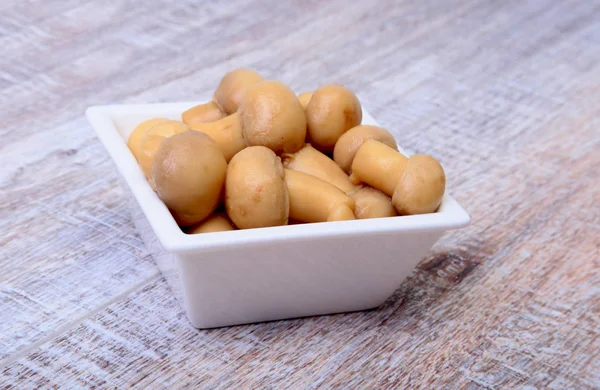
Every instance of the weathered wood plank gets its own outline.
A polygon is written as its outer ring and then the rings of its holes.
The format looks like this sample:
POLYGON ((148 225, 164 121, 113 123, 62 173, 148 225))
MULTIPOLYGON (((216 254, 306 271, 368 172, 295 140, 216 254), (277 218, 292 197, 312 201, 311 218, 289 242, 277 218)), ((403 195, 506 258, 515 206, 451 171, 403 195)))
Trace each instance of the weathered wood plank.
POLYGON ((0 4, 0 137, 0 380, 0 384, 21 388, 114 386, 165 387, 404 387, 460 388, 481 387, 600 388, 600 209, 599 179, 600 111, 600 5, 594 2, 511 1, 507 2, 465 1, 296 2, 267 4, 251 0, 210 3, 120 0, 112 2, 77 1, 7 2, 0 4), (101 103, 188 100, 207 95, 225 71, 247 65, 300 91, 328 82, 342 82, 358 92, 365 105, 409 150, 430 153, 442 160, 448 174, 450 192, 467 208, 474 222, 468 228, 447 234, 387 303, 375 311, 202 331, 192 330, 134 229, 126 209, 126 194, 107 155, 81 115, 88 105, 101 103))

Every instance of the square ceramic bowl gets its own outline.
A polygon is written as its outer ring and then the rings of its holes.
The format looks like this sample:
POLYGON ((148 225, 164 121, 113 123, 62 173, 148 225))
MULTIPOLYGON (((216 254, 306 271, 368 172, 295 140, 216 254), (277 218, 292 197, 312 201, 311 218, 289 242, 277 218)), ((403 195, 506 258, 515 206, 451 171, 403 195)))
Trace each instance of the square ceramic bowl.
MULTIPOLYGON (((188 235, 182 232, 166 207, 151 188, 125 142, 136 124, 152 117, 165 117, 179 120, 182 112, 198 102, 181 103, 93 106, 86 111, 87 118, 116 165, 126 186, 131 192, 131 213, 139 233, 184 309, 191 323, 199 329, 290 318, 362 310, 379 306, 392 294, 445 231, 468 225, 469 217, 463 208, 449 196, 445 194, 439 211, 432 214, 375 219, 292 225, 288 226, 188 235)), ((363 113, 363 124, 377 124, 368 113, 363 113)))

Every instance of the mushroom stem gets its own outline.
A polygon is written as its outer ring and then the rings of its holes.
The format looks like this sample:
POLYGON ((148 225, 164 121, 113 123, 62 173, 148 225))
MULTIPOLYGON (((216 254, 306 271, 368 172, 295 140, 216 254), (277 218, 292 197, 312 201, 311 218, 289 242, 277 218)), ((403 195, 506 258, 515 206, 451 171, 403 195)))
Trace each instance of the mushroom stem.
POLYGON ((182 121, 188 125, 213 122, 218 120, 237 111, 246 88, 264 79, 258 73, 250 69, 241 68, 230 72, 224 75, 215 91, 211 102, 206 103, 195 106, 185 111, 182 115, 182 121))
POLYGON ((234 155, 246 147, 243 135, 241 118, 239 113, 235 113, 214 122, 208 123, 200 123, 191 125, 190 128, 204 133, 211 137, 217 144, 228 162, 232 159, 234 155))
POLYGON ((388 196, 392 196, 406 165, 408 158, 402 154, 388 146, 380 142, 371 139, 364 142, 357 151, 352 164, 352 173, 350 176, 350 181, 355 184, 362 182, 366 183, 375 188, 380 190, 388 196))
POLYGON ((341 190, 333 185, 322 180, 314 176, 301 172, 285 169, 285 181, 288 189, 290 210, 289 215, 291 219, 306 222, 324 222, 334 220, 339 220, 354 219, 355 201, 341 190))
POLYGON ((332 160, 327 156, 314 148, 309 144, 307 144, 297 152, 292 154, 283 154, 282 157, 284 167, 292 170, 306 173, 325 181, 335 186, 348 194, 355 191, 359 188, 351 183, 347 174, 332 160))
POLYGON ((226 113, 223 112, 216 102, 211 101, 206 103, 194 106, 187 110, 182 113, 182 121, 189 126, 197 124, 207 123, 216 121, 225 117, 226 113))

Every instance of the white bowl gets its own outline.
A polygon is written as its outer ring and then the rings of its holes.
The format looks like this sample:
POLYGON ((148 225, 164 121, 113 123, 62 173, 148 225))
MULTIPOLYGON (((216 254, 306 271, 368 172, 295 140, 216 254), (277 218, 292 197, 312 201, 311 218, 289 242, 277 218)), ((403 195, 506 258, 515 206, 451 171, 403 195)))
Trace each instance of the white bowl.
MULTIPOLYGON (((132 216, 139 233, 184 309, 191 323, 199 329, 289 318, 362 310, 379 306, 392 294, 445 231, 467 225, 470 219, 464 209, 446 194, 439 211, 431 214, 377 219, 319 223, 190 235, 182 232, 165 206, 148 184, 138 164, 125 144, 129 134, 138 123, 152 117, 165 117, 179 120, 182 112, 197 102, 157 104, 93 106, 86 110, 87 118, 114 161, 122 177, 132 193, 131 202, 132 216)), ((363 113, 363 124, 377 124, 368 113, 363 113)))

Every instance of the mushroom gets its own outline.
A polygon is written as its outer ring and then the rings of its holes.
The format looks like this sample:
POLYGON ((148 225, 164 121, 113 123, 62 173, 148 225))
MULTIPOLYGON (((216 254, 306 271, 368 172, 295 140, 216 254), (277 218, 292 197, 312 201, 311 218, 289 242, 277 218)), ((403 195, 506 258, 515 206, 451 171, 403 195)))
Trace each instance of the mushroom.
POLYGON ((265 146, 277 153, 293 153, 303 147, 306 136, 306 120, 301 106, 295 94, 285 85, 277 81, 265 80, 250 86, 243 95, 237 112, 216 122, 192 125, 191 129, 207 133, 212 136, 228 159, 230 159, 245 146, 265 146))
POLYGON ((365 141, 358 149, 352 162, 350 179, 353 184, 366 183, 372 187, 380 190, 387 195, 391 197, 402 173, 407 160, 407 157, 390 147, 378 141, 370 139, 365 141))
POLYGON ((216 143, 208 135, 190 130, 174 135, 164 140, 157 151, 152 170, 152 175, 159 197, 171 211, 178 224, 182 226, 189 226, 200 222, 212 214, 219 204, 227 170, 227 164, 223 155, 216 143))
POLYGON ((245 90, 250 86, 264 79, 258 73, 250 69, 241 68, 228 73, 223 77, 214 93, 212 101, 203 104, 197 105, 185 111, 182 115, 183 122, 189 125, 216 121, 237 111, 242 96, 245 90))
POLYGON ((354 219, 355 202, 340 189, 314 176, 301 172, 285 169, 285 181, 289 195, 290 218, 294 220, 305 222, 319 222, 334 221, 354 219))
POLYGON ((439 162, 434 157, 427 155, 417 154, 410 157, 407 162, 403 173, 393 193, 392 202, 396 210, 403 215, 409 215, 431 213, 437 210, 443 197, 445 190, 446 179, 444 171, 439 162))
POLYGON ((190 129, 200 131, 210 136, 217 144, 223 153, 228 162, 232 159, 234 155, 246 147, 245 141, 243 137, 243 133, 240 128, 240 120, 239 115, 234 114, 217 121, 211 123, 197 124, 192 124, 190 129))
POLYGON ((357 150, 367 139, 374 139, 398 151, 396 141, 391 133, 385 129, 377 126, 367 125, 359 125, 349 130, 345 133, 341 135, 335 145, 333 153, 333 159, 343 170, 349 174, 351 173, 351 165, 357 150))
POLYGON ((364 142, 357 152, 352 164, 352 173, 350 178, 353 183, 364 182, 392 197, 392 204, 398 213, 402 215, 420 214, 434 212, 439 206, 445 191, 445 173, 439 162, 429 155, 414 155, 408 158, 384 144, 371 139, 364 142))
POLYGON ((299 95, 298 94, 298 99, 303 109, 306 110, 306 108, 311 99, 313 92, 309 91, 305 92, 304 92, 299 95))
POLYGON ((342 85, 330 84, 317 89, 313 94, 305 110, 308 127, 308 135, 311 143, 318 149, 325 152, 331 152, 340 136, 350 129, 360 124, 362 120, 362 111, 360 103, 356 95, 342 85))
POLYGON ((238 228, 243 229, 276 226, 287 224, 289 216, 289 200, 287 188, 283 179, 284 171, 280 158, 271 150, 263 146, 253 146, 245 149, 236 154, 229 163, 225 185, 225 205, 228 215, 238 228))
POLYGON ((296 171, 307 173, 327 182, 337 187, 346 193, 350 193, 356 191, 357 187, 351 183, 347 174, 332 160, 327 156, 314 148, 310 144, 306 144, 304 147, 295 153, 282 155, 283 163, 284 167, 296 171))
POLYGON ((153 189, 156 189, 152 178, 152 168, 156 153, 162 143, 166 138, 189 129, 186 125, 180 122, 172 120, 169 120, 160 122, 147 130, 143 135, 141 139, 138 154, 138 160, 141 168, 153 189))
POLYGON ((313 148, 310 144, 306 144, 304 148, 293 154, 286 154, 282 155, 284 167, 292 170, 306 173, 316 177, 333 185, 340 189, 350 196, 356 203, 356 218, 361 219, 385 217, 397 215, 391 203, 391 199, 387 196, 379 191, 368 187, 364 187, 353 184, 346 173, 332 160, 324 154, 313 148))
POLYGON ((198 224, 193 226, 189 229, 187 231, 188 234, 195 234, 227 231, 236 230, 233 224, 226 214, 221 212, 216 212, 206 219, 198 224))
POLYGON ((390 198, 379 190, 366 186, 349 195, 354 199, 356 206, 355 215, 357 219, 364 219, 375 218, 392 217, 398 215, 392 204, 392 202, 390 198))
POLYGON ((165 118, 153 118, 144 121, 137 125, 134 129, 129 136, 127 141, 127 145, 131 152, 138 161, 140 156, 138 156, 141 140, 145 132, 152 127, 160 122, 169 121, 169 119, 165 118))

